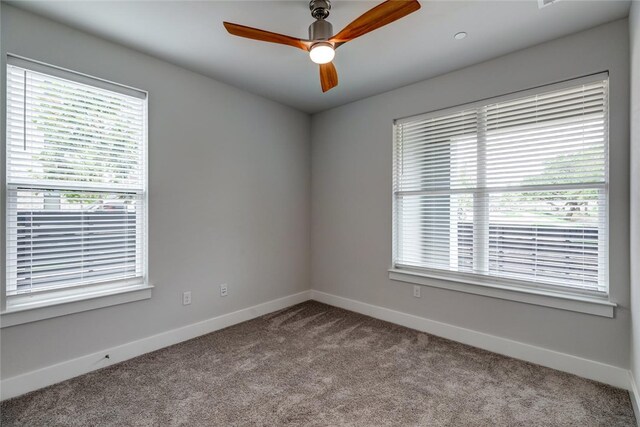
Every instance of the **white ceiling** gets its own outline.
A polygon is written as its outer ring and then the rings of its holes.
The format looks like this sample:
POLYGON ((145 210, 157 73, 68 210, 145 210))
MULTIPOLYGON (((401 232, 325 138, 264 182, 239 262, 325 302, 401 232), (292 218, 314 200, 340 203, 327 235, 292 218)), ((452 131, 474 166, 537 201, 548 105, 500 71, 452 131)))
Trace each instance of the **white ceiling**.
MULTIPOLYGON (((631 2, 614 0, 586 1, 563 0, 539 10, 537 0, 515 1, 435 1, 421 0, 422 8, 413 14, 340 47, 334 61, 339 74, 339 86, 326 93, 321 92, 317 68, 303 51, 289 47, 233 37, 227 34, 222 25, 224 20, 303 38, 307 38, 307 28, 312 21, 307 0, 263 1, 48 1, 10 2, 15 6, 40 14, 166 60, 230 84, 308 112, 313 113, 402 86, 627 16, 631 2), (466 30, 468 38, 454 41, 453 34, 466 30)), ((381 1, 352 1, 334 0, 329 20, 336 31, 381 1)))

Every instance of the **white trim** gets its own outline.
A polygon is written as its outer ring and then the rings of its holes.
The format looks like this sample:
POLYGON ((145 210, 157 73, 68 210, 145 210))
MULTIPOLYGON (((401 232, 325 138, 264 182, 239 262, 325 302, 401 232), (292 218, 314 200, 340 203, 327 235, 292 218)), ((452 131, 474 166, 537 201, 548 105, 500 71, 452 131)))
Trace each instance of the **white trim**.
MULTIPOLYGON (((495 187, 486 187, 486 183, 481 186, 476 187, 472 190, 481 191, 487 193, 522 192, 557 190, 559 186, 558 184, 544 185, 518 185, 495 187)), ((394 194, 398 196, 417 195, 440 195, 467 194, 473 191, 467 188, 455 188, 453 189, 427 190, 411 190, 395 191, 394 194)), ((562 190, 597 189, 606 189, 608 185, 604 182, 591 182, 587 183, 582 183, 562 184, 562 190)))
POLYGON ((402 117, 394 119, 394 124, 401 124, 419 120, 424 120, 452 113, 456 113, 462 110, 468 110, 491 104, 524 98, 531 95, 538 95, 540 94, 582 85, 604 80, 609 79, 609 70, 584 76, 580 76, 549 84, 545 84, 496 96, 482 99, 437 110, 433 110, 425 113, 402 117))
MULTIPOLYGON (((37 73, 49 75, 75 83, 121 94, 141 100, 143 108, 142 157, 141 171, 143 182, 143 188, 112 187, 103 185, 86 186, 55 184, 49 185, 36 180, 31 184, 14 182, 8 183, 9 145, 5 143, 5 176, 7 180, 4 209, 5 221, 5 248, 7 253, 10 242, 9 200, 11 192, 24 184, 30 188, 48 188, 71 189, 82 191, 105 191, 140 196, 142 212, 136 209, 136 218, 143 217, 142 226, 137 228, 136 242, 141 234, 142 248, 136 248, 136 256, 142 255, 142 277, 137 277, 132 280, 120 280, 115 283, 107 282, 58 289, 44 290, 30 294, 7 295, 8 276, 2 283, 0 295, 0 328, 12 326, 89 310, 152 298, 152 287, 148 283, 148 215, 149 211, 148 196, 148 92, 143 90, 17 55, 7 53, 4 68, 5 72, 10 66, 18 67, 37 73)), ((3 139, 8 141, 8 129, 3 139)), ((3 83, 6 90, 8 81, 3 83)), ((9 110, 5 110, 5 120, 9 110)), ((5 254, 5 264, 9 255, 5 254)), ((5 275, 9 272, 5 267, 5 275)))
POLYGON ((379 319, 493 352, 565 372, 628 390, 630 387, 628 370, 618 367, 560 352, 456 326, 366 303, 318 291, 312 290, 311 295, 312 299, 320 302, 366 315, 379 319))
POLYGON ((63 289, 41 295, 37 293, 12 296, 7 298, 8 301, 21 301, 12 305, 8 303, 6 310, 0 313, 0 328, 8 327, 95 309, 137 301, 151 299, 153 286, 149 285, 127 286, 120 284, 119 287, 104 287, 100 285, 94 285, 94 287, 82 287, 81 292, 77 289, 63 289))
MULTIPOLYGON (((523 278, 513 283, 531 281, 521 288, 528 293, 527 288, 539 287, 544 289, 555 285, 551 292, 562 294, 575 292, 579 296, 590 291, 594 299, 605 298, 608 293, 608 252, 609 226, 608 218, 609 196, 609 81, 608 71, 498 96, 422 114, 395 119, 393 129, 393 221, 392 268, 431 269, 435 270, 440 267, 429 268, 432 256, 422 254, 423 262, 410 263, 401 252, 407 251, 417 256, 427 247, 439 247, 440 243, 426 244, 423 237, 406 248, 399 243, 401 225, 406 219, 398 211, 405 196, 428 196, 462 194, 472 195, 472 237, 473 274, 479 278, 464 278, 466 273, 459 273, 463 278, 443 277, 442 272, 436 278, 464 283, 486 284, 479 281, 494 283, 494 276, 490 276, 488 262, 489 238, 488 203, 486 199, 490 193, 580 189, 598 189, 598 206, 604 201, 604 208, 599 211, 597 258, 598 259, 597 284, 590 289, 583 283, 572 286, 555 277, 535 278, 530 274, 519 274, 523 278), (485 169, 487 161, 485 150, 485 135, 489 111, 504 102, 514 101, 526 106, 535 98, 537 106, 538 96, 550 95, 550 104, 585 97, 583 92, 587 84, 592 84, 593 94, 602 94, 602 109, 604 124, 602 147, 604 151, 604 179, 597 182, 583 183, 508 186, 506 174, 500 187, 487 188, 485 169), (435 185, 436 189, 403 190, 399 187, 405 155, 428 158, 434 149, 425 149, 422 137, 432 119, 441 120, 440 125, 475 131, 477 142, 475 158, 476 172, 475 186, 463 189, 440 188, 448 185, 435 185), (492 277, 484 280, 481 276, 492 277)), ((455 219, 443 219, 435 214, 440 224, 435 233, 446 241, 458 234, 454 229, 455 219)), ((613 318, 613 309, 606 307, 590 307, 584 304, 570 304, 568 309, 613 318)), ((457 247, 452 243, 440 260, 449 258, 453 272, 457 273, 457 247)), ((408 182, 419 178, 419 169, 408 171, 408 182)), ((410 211, 409 216, 414 219, 426 214, 418 209, 410 211)), ((474 155, 470 151, 465 156, 466 162, 473 163, 474 155)), ((441 160, 436 162, 437 167, 446 169, 441 160)), ((527 146, 523 156, 535 148, 527 146)), ((557 304, 551 303, 551 307, 564 308, 557 304)), ((447 157, 450 161, 454 154, 448 153, 447 157)), ((559 272, 563 268, 559 262, 557 268, 559 272)), ((501 285, 511 285, 503 279, 501 285)), ((409 220, 411 227, 419 227, 409 220)), ((447 170, 442 173, 447 178, 447 170)))
POLYGON ((529 289, 522 286, 518 287, 500 284, 496 279, 496 283, 488 283, 452 273, 441 274, 425 271, 418 272, 401 269, 388 269, 390 280, 416 284, 508 300, 549 307, 611 318, 614 318, 614 310, 617 305, 605 298, 560 293, 538 289, 529 289))
POLYGON ((14 397, 117 363, 227 327, 306 301, 310 298, 310 291, 305 291, 294 294, 188 325, 164 332, 122 345, 46 367, 2 380, 0 384, 0 399, 3 400, 14 397), (109 358, 104 357, 108 354, 109 358))
POLYGON ((637 426, 640 427, 640 395, 638 391, 637 385, 632 371, 629 371, 629 382, 630 386, 629 390, 629 394, 631 402, 635 416, 637 426))
POLYGON ((147 91, 101 78, 54 65, 10 53, 7 53, 6 65, 10 65, 26 69, 42 74, 51 75, 63 79, 87 85, 141 99, 146 99, 148 93, 147 91))

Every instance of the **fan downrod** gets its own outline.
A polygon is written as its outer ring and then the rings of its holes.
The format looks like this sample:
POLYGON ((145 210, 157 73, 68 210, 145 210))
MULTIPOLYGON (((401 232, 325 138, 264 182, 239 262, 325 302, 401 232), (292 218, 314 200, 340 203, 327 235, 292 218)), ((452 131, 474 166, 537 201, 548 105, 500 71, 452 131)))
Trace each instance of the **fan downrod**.
POLYGON ((327 18, 330 14, 331 4, 330 0, 311 0, 309 4, 309 9, 310 7, 312 17, 318 20, 323 20, 327 18))
POLYGON ((329 11, 331 7, 330 0, 311 0, 309 5, 312 16, 317 20, 309 26, 309 40, 314 41, 325 41, 330 39, 333 34, 333 29, 331 23, 325 20, 329 15, 329 11))

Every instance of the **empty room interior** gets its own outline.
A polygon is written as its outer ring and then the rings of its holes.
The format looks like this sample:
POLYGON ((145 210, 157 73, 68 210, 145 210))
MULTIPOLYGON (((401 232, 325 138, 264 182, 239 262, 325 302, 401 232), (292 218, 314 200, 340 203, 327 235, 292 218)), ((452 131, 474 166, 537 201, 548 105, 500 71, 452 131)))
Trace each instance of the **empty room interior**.
POLYGON ((369 0, 207 1, 1 0, 0 4, 1 96, 0 425, 11 426, 640 426, 640 0, 369 0))

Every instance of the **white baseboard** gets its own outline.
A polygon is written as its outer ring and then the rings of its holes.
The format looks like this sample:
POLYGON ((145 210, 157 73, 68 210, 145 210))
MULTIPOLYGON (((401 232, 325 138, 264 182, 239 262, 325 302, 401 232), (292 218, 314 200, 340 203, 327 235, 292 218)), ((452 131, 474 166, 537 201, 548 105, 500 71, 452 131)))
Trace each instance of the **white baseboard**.
POLYGON ((573 374, 629 390, 636 415, 638 411, 640 396, 637 391, 635 381, 628 370, 567 354, 463 328, 405 313, 318 291, 312 290, 298 293, 226 314, 98 352, 2 380, 0 384, 0 400, 11 398, 117 363, 227 327, 303 302, 310 299, 370 316, 379 319, 494 352, 573 374), (104 358, 105 354, 109 354, 109 359, 104 358))
POLYGON ((633 408, 636 419, 636 423, 638 427, 640 427, 640 395, 638 391, 637 385, 632 371, 629 371, 629 381, 630 387, 629 392, 630 398, 633 408))
POLYGON ((227 327, 306 301, 310 299, 310 290, 298 293, 185 326, 115 347, 46 367, 23 374, 5 379, 0 382, 0 400, 11 398, 117 363, 227 327), (109 353, 109 359, 104 358, 109 353))
POLYGON ((493 352, 594 380, 630 391, 629 370, 531 345, 444 323, 374 305, 318 291, 311 290, 311 299, 334 306, 363 314, 372 317, 466 344, 493 352))

